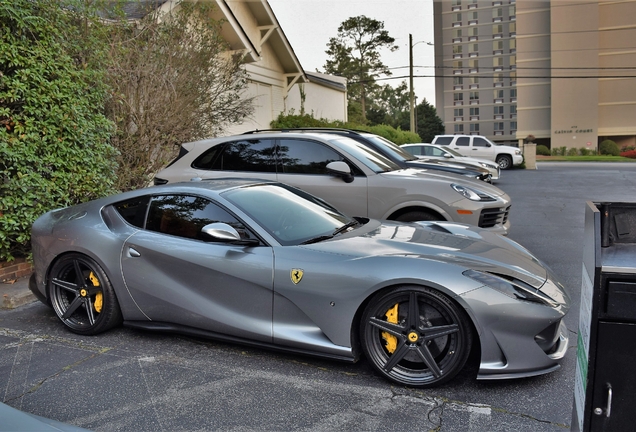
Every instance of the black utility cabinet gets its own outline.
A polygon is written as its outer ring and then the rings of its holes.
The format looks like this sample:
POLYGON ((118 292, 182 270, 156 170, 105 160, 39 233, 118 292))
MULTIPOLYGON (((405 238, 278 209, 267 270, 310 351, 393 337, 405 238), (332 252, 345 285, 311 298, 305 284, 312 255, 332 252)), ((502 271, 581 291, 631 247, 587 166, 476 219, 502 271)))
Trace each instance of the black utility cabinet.
POLYGON ((581 299, 577 349, 577 358, 572 431, 627 431, 636 429, 636 203, 596 203, 588 202, 586 206, 581 299))

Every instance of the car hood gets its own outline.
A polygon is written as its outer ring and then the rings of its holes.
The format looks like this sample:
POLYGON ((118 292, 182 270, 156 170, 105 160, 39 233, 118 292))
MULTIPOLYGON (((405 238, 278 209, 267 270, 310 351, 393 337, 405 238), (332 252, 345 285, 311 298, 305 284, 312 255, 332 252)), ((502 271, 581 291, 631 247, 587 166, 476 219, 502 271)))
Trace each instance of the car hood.
POLYGON ((439 171, 410 168, 406 169, 398 170, 380 173, 380 175, 387 179, 413 179, 418 182, 417 178, 423 181, 434 181, 442 183, 446 185, 450 188, 450 184, 452 183, 480 190, 497 197, 502 197, 506 193, 497 187, 482 181, 469 179, 458 174, 440 173, 439 171))
POLYGON ((544 284, 548 276, 548 269, 527 250, 515 242, 492 232, 473 226, 448 222, 430 222, 402 223, 390 221, 378 221, 372 220, 364 226, 333 240, 314 244, 308 246, 330 253, 349 254, 356 257, 401 256, 439 261, 481 271, 502 275, 518 279, 538 289, 544 284))

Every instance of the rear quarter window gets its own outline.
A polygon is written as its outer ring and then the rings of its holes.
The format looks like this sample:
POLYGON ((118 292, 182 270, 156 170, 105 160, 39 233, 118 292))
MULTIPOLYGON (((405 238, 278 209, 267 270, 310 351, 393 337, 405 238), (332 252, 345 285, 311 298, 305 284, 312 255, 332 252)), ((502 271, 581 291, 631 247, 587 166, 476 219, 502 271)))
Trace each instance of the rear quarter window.
POLYGON ((452 142, 453 138, 454 137, 449 137, 444 136, 440 137, 437 137, 434 142, 434 144, 441 145, 448 145, 452 142))

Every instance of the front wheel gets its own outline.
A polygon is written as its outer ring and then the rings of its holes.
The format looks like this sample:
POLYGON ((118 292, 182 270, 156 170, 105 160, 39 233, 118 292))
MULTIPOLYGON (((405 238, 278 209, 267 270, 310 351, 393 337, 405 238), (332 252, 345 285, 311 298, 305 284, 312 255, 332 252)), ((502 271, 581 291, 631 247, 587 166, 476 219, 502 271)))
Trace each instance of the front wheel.
POLYGON ((399 384, 418 387, 433 387, 449 381, 464 367, 470 353, 472 342, 471 328, 465 313, 446 296, 439 292, 428 288, 416 286, 403 286, 375 295, 365 310, 361 323, 361 337, 363 351, 376 370, 386 378, 399 384))
POLYGON ((496 162, 502 170, 506 170, 511 168, 512 166, 512 158, 508 155, 500 155, 496 157, 496 162))
POLYGON ((123 320, 116 296, 109 280, 102 268, 93 260, 85 255, 77 254, 70 254, 63 257, 53 265, 51 269, 48 284, 49 297, 54 310, 60 320, 72 331, 79 334, 88 335, 98 334, 119 324, 123 320))

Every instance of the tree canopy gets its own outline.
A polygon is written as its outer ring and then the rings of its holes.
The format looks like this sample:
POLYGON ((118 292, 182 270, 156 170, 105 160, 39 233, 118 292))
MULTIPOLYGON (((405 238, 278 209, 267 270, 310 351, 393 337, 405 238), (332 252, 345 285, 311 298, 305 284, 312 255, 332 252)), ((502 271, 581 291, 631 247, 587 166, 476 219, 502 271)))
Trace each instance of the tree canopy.
POLYGON ((376 76, 381 75, 391 75, 389 68, 382 62, 380 50, 384 48, 394 51, 399 48, 394 44, 395 40, 384 28, 383 22, 362 15, 347 19, 339 25, 337 36, 330 39, 326 51, 329 57, 324 66, 326 72, 332 74, 348 78, 348 89, 349 105, 353 108, 350 113, 350 120, 358 120, 351 118, 356 113, 358 105, 362 124, 366 121, 367 105, 369 95, 376 86, 376 76))

